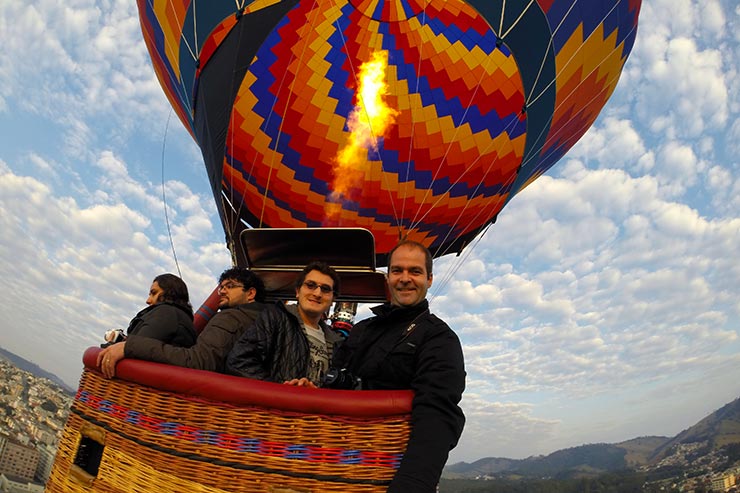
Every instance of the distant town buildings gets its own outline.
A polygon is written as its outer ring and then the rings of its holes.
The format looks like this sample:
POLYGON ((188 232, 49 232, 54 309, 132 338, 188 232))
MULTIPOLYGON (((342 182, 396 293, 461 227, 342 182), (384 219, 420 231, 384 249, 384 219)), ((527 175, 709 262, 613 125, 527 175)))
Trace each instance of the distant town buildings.
POLYGON ((44 491, 44 486, 36 483, 18 481, 10 479, 3 474, 0 474, 0 493, 43 493, 44 491))
POLYGON ((738 481, 738 472, 740 471, 736 470, 725 471, 724 473, 718 475, 711 478, 711 491, 716 492, 724 492, 735 491, 734 487, 735 487, 738 481))
POLYGON ((3 437, 0 440, 0 473, 27 481, 33 480, 39 460, 39 452, 34 448, 3 437))
POLYGON ((19 369, 4 359, 0 359, 0 493, 11 492, 43 492, 43 486, 49 477, 60 438, 72 403, 72 397, 56 384, 45 378, 40 378, 19 369))

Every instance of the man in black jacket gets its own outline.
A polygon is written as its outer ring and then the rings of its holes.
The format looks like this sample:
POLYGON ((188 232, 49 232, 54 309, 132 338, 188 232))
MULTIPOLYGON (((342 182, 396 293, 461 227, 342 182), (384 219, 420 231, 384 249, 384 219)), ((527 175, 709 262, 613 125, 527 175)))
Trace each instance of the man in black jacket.
POLYGON ((101 351, 98 356, 97 363, 104 375, 109 378, 114 376, 116 363, 125 357, 152 361, 190 368, 220 372, 224 371, 226 358, 232 347, 247 327, 253 323, 264 307, 265 290, 263 282, 257 275, 245 268, 232 268, 223 272, 219 279, 219 312, 210 319, 191 347, 176 347, 151 338, 133 335, 128 337, 126 341, 117 343, 101 351))
POLYGON ((414 393, 411 417, 411 433, 403 459, 387 491, 394 493, 434 493, 450 450, 455 446, 463 430, 465 418, 458 404, 465 387, 465 371, 461 345, 458 338, 445 322, 430 313, 426 293, 432 282, 432 257, 427 248, 417 242, 403 241, 390 252, 387 281, 392 302, 373 308, 375 317, 357 323, 351 331, 349 337, 334 355, 333 366, 360 378, 362 389, 412 389, 414 393))
POLYGON ((282 383, 313 387, 320 384, 327 370, 335 347, 343 338, 325 324, 323 320, 339 290, 339 277, 335 270, 323 262, 312 262, 305 267, 295 281, 297 304, 286 305, 279 303, 268 307, 242 335, 229 353, 226 364, 226 372, 234 375, 282 383))

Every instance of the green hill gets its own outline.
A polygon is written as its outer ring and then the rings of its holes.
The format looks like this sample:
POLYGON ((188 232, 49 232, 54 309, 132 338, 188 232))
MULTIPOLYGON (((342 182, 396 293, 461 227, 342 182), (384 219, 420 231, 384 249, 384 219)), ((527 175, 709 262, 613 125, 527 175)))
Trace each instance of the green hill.
POLYGON ((657 462, 670 455, 678 445, 683 444, 706 442, 711 450, 716 450, 730 444, 740 443, 740 397, 709 415, 694 425, 680 433, 654 451, 650 458, 651 462, 657 462))
POLYGON ((616 444, 591 444, 560 450, 546 456, 540 456, 519 460, 500 458, 488 458, 479 460, 469 464, 464 462, 445 467, 444 477, 452 479, 457 478, 495 477, 502 478, 567 478, 594 477, 604 473, 630 469, 646 464, 649 456, 656 448, 670 439, 666 437, 644 437, 616 444))
POLYGON ((663 460, 674 455, 690 453, 692 460, 723 448, 725 455, 740 457, 740 397, 712 413, 694 425, 672 438, 656 436, 641 437, 615 444, 591 444, 560 450, 546 456, 540 456, 519 460, 500 458, 486 458, 470 463, 462 462, 445 467, 443 477, 451 479, 466 479, 488 477, 504 479, 516 479, 553 478, 562 479, 595 477, 601 474, 632 470, 644 467, 657 468, 663 460), (688 448, 684 445, 696 445, 688 448))

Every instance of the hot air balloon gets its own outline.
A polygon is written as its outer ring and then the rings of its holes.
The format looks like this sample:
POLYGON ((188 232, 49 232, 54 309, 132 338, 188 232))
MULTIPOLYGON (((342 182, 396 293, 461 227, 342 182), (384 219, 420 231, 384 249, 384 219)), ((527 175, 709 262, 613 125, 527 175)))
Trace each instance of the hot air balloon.
MULTIPOLYGON (((641 0, 208 0, 137 0, 143 36, 156 74, 176 114, 199 145, 234 262, 281 277, 303 262, 289 246, 289 231, 304 231, 297 249, 316 243, 319 231, 370 231, 370 242, 351 234, 334 243, 330 254, 353 266, 360 281, 350 290, 363 302, 374 298, 378 290, 362 287, 401 237, 427 244, 435 257, 459 252, 488 227, 513 197, 552 166, 588 131, 614 90, 635 40, 641 0), (353 251, 366 259, 355 265, 353 251), (251 231, 275 232, 255 238, 251 231)), ((408 435, 409 392, 314 391, 131 360, 121 361, 114 381, 103 381, 95 367, 95 348, 84 355, 86 368, 46 491, 384 491, 402 456, 408 435)))
POLYGON ((244 227, 363 227, 374 234, 379 263, 401 236, 422 242, 437 256, 460 250, 497 217, 510 199, 559 160, 589 128, 613 92, 636 37, 640 0, 579 1, 575 0, 476 0, 434 1, 426 0, 212 1, 206 7, 194 2, 138 0, 142 28, 157 76, 181 121, 199 144, 230 247, 237 260, 244 259, 237 236, 244 227), (362 70, 380 59, 381 80, 374 91, 362 86, 368 75, 362 70))

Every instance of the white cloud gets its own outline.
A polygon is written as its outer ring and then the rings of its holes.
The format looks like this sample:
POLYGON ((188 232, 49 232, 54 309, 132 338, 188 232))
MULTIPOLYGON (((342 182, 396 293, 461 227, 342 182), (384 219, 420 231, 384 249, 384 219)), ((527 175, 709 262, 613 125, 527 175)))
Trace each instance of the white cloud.
MULTIPOLYGON (((740 119, 736 119, 732 123, 729 129, 727 136, 728 153, 730 156, 734 156, 734 160, 735 168, 738 168, 738 159, 736 156, 740 155, 740 119)), ((737 85, 740 87, 740 84, 737 85)))
POLYGON ((705 36, 709 37, 720 38, 724 33, 726 24, 726 20, 722 6, 720 2, 716 0, 707 0, 700 5, 701 21, 701 27, 705 36))
POLYGON ((696 184, 698 172, 703 171, 702 164, 698 159, 692 148, 687 145, 683 145, 674 141, 669 141, 660 149, 657 156, 655 172, 664 189, 670 190, 671 195, 680 195, 685 193, 686 189, 696 184))
POLYGON ((168 105, 157 82, 142 40, 135 3, 119 1, 107 4, 85 1, 72 4, 51 0, 42 0, 33 4, 12 0, 0 5, 0 39, 4 47, 0 64, 0 93, 5 99, 12 94, 14 104, 26 111, 47 116, 66 130, 65 152, 74 157, 93 145, 92 139, 118 140, 133 132, 162 131, 154 126, 165 122, 168 105), (103 117, 98 122, 101 128, 91 131, 85 122, 88 117, 103 117), (116 126, 107 124, 115 116, 116 126))
MULTIPOLYGON (((433 307, 460 333, 472 382, 489 381, 486 394, 491 401, 530 399, 532 393, 563 393, 586 403, 610 392, 628 392, 628 387, 672 385, 674 375, 699 371, 707 361, 725 365, 728 357, 717 348, 738 345, 737 328, 733 324, 740 274, 734 254, 740 241, 740 217, 714 218, 703 216, 686 204, 671 201, 656 179, 645 176, 635 178, 615 169, 586 169, 577 161, 570 161, 561 172, 562 178, 541 177, 511 203, 474 251, 464 254, 463 266, 476 265, 477 277, 457 276, 434 298, 433 307)), ((691 150, 669 142, 660 151, 662 167, 670 160, 676 168, 662 178, 668 186, 691 182, 698 187, 696 158, 691 150)), ((454 269, 455 260, 446 260, 438 265, 454 269)), ((612 423, 601 431, 625 429, 612 423)), ((472 419, 484 419, 471 407, 472 419)), ((718 179, 727 179, 729 173, 719 173, 718 179)))
POLYGON ((716 48, 716 41, 697 41, 697 32, 707 33, 709 38, 719 36, 717 25, 722 16, 722 9, 716 1, 701 7, 695 2, 658 0, 643 3, 640 22, 642 26, 651 26, 640 29, 632 56, 627 64, 631 64, 628 83, 636 96, 633 100, 636 116, 650 128, 651 132, 673 139, 698 136, 709 130, 718 130, 727 123, 729 116, 728 63, 737 63, 722 57, 722 51, 716 48))
MULTIPOLYGON (((34 178, 17 174, 3 162, 0 171, 0 208, 3 212, 0 226, 3 232, 0 248, 0 278, 13 281, 0 285, 0 299, 6 314, 6 330, 14 333, 13 348, 28 353, 39 340, 35 331, 23 330, 29 324, 49 328, 60 334, 60 344, 51 346, 43 365, 71 382, 76 379, 78 358, 52 358, 50 353, 81 354, 86 346, 97 344, 103 331, 111 327, 125 327, 128 320, 143 304, 150 280, 157 274, 174 268, 167 238, 153 234, 151 220, 125 202, 109 200, 116 194, 106 193, 107 202, 83 206, 73 197, 63 195, 34 178), (17 290, 18 282, 25 287, 17 290)), ((195 304, 205 299, 214 286, 216 275, 229 264, 223 244, 220 250, 211 244, 204 244, 199 252, 198 231, 207 234, 212 230, 208 216, 198 204, 199 198, 180 184, 175 187, 179 198, 169 205, 180 215, 176 227, 182 219, 187 229, 187 242, 180 242, 182 236, 175 236, 175 244, 183 248, 182 261, 188 265, 184 275, 195 304)), ((100 161, 112 176, 127 177, 125 164, 108 156, 100 161)), ((131 194, 136 199, 142 194, 131 194)))
POLYGON ((609 168, 615 168, 639 171, 648 171, 652 166, 653 155, 646 149, 644 141, 631 120, 606 117, 601 125, 595 126, 588 132, 568 154, 568 160, 578 159, 590 166, 609 168))
POLYGON ((461 458, 477 458, 490 455, 489 444, 494 443, 502 450, 510 451, 506 457, 522 458, 533 454, 533 450, 546 449, 546 444, 555 434, 560 424, 559 420, 534 417, 535 405, 518 402, 491 402, 486 399, 487 388, 469 388, 465 394, 463 404, 470 416, 466 422, 466 432, 463 436, 457 450, 452 452, 452 462, 456 461, 461 450, 465 450, 467 455, 461 458))

